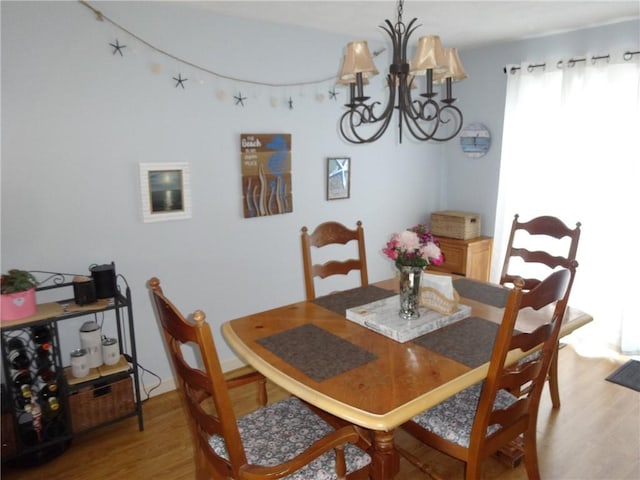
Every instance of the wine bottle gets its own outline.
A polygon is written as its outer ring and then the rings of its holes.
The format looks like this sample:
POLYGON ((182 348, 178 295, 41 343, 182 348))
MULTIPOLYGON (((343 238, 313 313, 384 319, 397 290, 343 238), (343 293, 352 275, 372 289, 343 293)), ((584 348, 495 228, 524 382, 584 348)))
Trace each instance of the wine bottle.
POLYGON ((45 343, 43 344, 42 344, 37 347, 35 352, 37 357, 41 358, 45 357, 49 357, 51 354, 51 344, 49 343, 45 343))
POLYGON ((36 348, 35 355, 36 366, 38 370, 38 374, 44 382, 48 382, 55 377, 55 374, 53 366, 53 362, 51 358, 51 343, 42 343, 36 348))
POLYGON ((32 338, 35 343, 40 345, 48 343, 51 343, 51 333, 49 327, 46 325, 41 325, 31 328, 32 338))
POLYGON ((55 378, 55 372, 53 364, 50 360, 45 360, 47 361, 42 361, 38 362, 38 375, 46 384, 55 378))
POLYGON ((58 413, 60 409, 60 405, 57 397, 58 393, 58 385, 54 382, 49 382, 41 389, 40 393, 40 397, 42 401, 44 413, 46 417, 50 418, 54 416, 58 413))
POLYGON ((31 361, 28 355, 24 344, 22 340, 18 338, 11 338, 7 343, 9 351, 7 357, 11 365, 14 370, 20 370, 29 368, 31 361))
POLYGON ((20 392, 20 395, 25 398, 31 398, 31 389, 32 379, 31 375, 29 371, 25 369, 21 369, 13 372, 11 376, 13 382, 18 392, 20 392))
POLYGON ((11 377, 16 390, 15 399, 18 409, 30 413, 32 408, 32 393, 31 388, 32 378, 30 372, 25 369, 12 372, 11 377))

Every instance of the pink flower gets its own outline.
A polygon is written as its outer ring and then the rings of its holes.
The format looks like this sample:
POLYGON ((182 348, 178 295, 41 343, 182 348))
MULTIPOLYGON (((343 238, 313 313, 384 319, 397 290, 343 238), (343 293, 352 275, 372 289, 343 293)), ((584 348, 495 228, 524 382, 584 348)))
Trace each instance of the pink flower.
POLYGON ((398 248, 403 250, 412 251, 420 248, 420 240, 417 234, 412 231, 406 230, 398 234, 397 238, 398 242, 398 248))
POLYGON ((442 265, 444 261, 444 257, 442 253, 439 253, 441 254, 437 257, 431 257, 430 260, 432 264, 437 266, 442 265))
POLYGON ((426 243, 422 248, 423 256, 431 259, 439 257, 441 255, 441 251, 439 247, 434 243, 426 243))
POLYGON ((397 267, 410 266, 424 268, 430 264, 441 265, 444 260, 443 256, 436 239, 431 234, 425 225, 417 225, 400 233, 393 233, 385 248, 382 249, 383 254, 395 261, 397 267))

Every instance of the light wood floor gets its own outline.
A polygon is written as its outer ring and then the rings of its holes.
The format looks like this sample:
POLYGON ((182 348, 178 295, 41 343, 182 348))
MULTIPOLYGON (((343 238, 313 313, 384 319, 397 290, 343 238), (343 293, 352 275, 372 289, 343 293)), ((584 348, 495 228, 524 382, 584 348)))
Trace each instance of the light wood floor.
MULTIPOLYGON (((540 469, 543 479, 618 480, 640 478, 640 393, 603 380, 620 364, 612 359, 581 357, 569 346, 561 350, 560 359, 562 408, 552 412, 545 387, 538 424, 540 469)), ((172 392, 149 399, 144 405, 145 431, 139 432, 134 418, 79 436, 62 456, 40 467, 12 469, 3 465, 1 478, 28 480, 46 478, 50 480, 137 479, 173 480, 193 479, 192 446, 184 415, 176 392, 172 392)), ((416 480, 433 478, 454 479, 462 478, 463 464, 419 444, 402 432, 397 433, 397 444, 418 457, 433 475, 429 476, 403 458, 397 480, 416 480)), ((506 480, 527 478, 523 467, 510 469, 493 459, 488 459, 483 466, 483 478, 506 480)), ((253 391, 243 391, 235 396, 238 413, 252 408, 253 391)), ((284 394, 276 387, 269 385, 270 399, 276 399, 284 394)))

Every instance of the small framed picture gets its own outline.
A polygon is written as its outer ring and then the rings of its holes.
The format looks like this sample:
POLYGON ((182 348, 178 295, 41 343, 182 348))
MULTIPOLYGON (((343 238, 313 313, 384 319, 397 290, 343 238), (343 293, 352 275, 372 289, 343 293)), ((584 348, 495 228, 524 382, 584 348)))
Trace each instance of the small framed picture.
POLYGON ((189 171, 189 163, 140 163, 140 179, 143 221, 147 223, 191 218, 191 199, 189 171))
POLYGON ((327 200, 346 199, 350 197, 350 158, 346 157, 333 157, 327 159, 327 200))

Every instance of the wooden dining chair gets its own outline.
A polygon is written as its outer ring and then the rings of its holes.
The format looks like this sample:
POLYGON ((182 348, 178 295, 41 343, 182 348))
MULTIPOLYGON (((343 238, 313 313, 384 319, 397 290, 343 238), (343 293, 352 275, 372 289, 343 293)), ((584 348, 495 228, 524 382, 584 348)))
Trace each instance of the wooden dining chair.
POLYGON ((202 311, 197 310, 188 321, 164 295, 158 278, 149 279, 149 286, 182 397, 187 410, 194 443, 197 479, 221 478, 232 479, 263 480, 283 478, 301 480, 314 478, 351 479, 367 479, 371 457, 355 445, 361 440, 354 426, 346 426, 336 430, 314 413, 299 399, 292 397, 267 405, 263 376, 255 372, 230 380, 225 380, 209 326, 202 311), (228 389, 253 381, 258 381, 260 407, 248 415, 236 418, 228 389), (200 359, 202 367, 193 366, 183 355, 183 346, 195 349, 195 357, 200 359))
POLYGON ((411 435, 432 447, 465 462, 465 479, 480 479, 482 460, 523 434, 524 441, 524 460, 529 479, 539 479, 536 439, 536 428, 538 409, 544 383, 558 337, 568 298, 568 288, 575 274, 576 263, 568 269, 561 269, 553 273, 530 291, 523 291, 524 280, 514 279, 515 287, 511 290, 494 345, 486 379, 468 388, 417 416, 402 426, 411 435), (532 332, 524 333, 514 332, 514 326, 520 312, 526 309, 542 310, 548 321, 532 332), (525 352, 537 347, 541 349, 542 354, 527 361, 509 366, 508 353, 518 349, 525 352), (519 398, 506 391, 529 383, 532 387, 519 398))
MULTIPOLYGON (((524 290, 529 290, 539 284, 542 278, 558 267, 567 268, 576 258, 581 229, 581 223, 577 222, 575 228, 570 228, 558 218, 551 216, 540 216, 525 222, 520 222, 518 213, 513 220, 501 274, 500 283, 504 285, 512 285, 513 279, 519 276, 525 280, 524 290), (540 238, 548 245, 555 248, 548 251, 532 246, 528 248, 527 241, 532 245, 540 238), (532 277, 531 267, 537 268, 537 273, 532 277)), ((558 343, 551 365, 548 378, 550 395, 552 400, 552 406, 556 409, 560 407, 560 401, 558 371, 558 343)), ((573 285, 569 284, 569 295, 573 285)))
POLYGON ((357 226, 353 230, 338 222, 330 221, 318 225, 313 232, 309 234, 307 226, 302 227, 301 239, 306 292, 306 300, 312 300, 316 298, 316 294, 314 281, 315 277, 324 278, 335 275, 345 275, 354 270, 360 270, 360 286, 368 286, 368 276, 364 235, 361 221, 357 221, 357 226), (321 264, 312 262, 311 247, 320 248, 334 244, 340 244, 345 245, 352 241, 357 241, 358 258, 331 260, 321 264))

